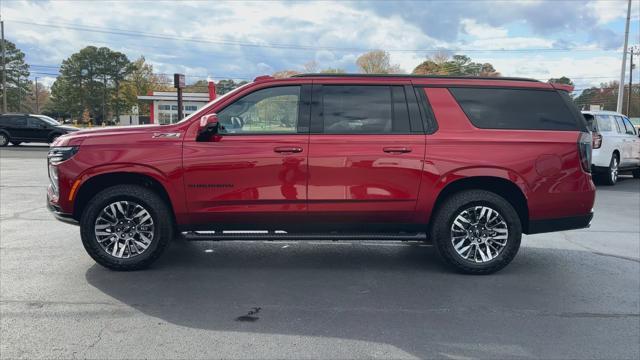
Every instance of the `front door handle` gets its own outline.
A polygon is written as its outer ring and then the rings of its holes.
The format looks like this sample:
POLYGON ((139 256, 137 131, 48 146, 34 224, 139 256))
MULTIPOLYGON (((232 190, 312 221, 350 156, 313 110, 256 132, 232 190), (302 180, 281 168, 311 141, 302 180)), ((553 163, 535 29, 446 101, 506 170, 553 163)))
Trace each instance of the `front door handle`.
POLYGON ((384 147, 383 150, 386 153, 409 153, 413 150, 411 148, 407 147, 384 147))
POLYGON ((303 151, 304 150, 300 147, 275 147, 274 150, 274 152, 279 153, 299 153, 303 151))

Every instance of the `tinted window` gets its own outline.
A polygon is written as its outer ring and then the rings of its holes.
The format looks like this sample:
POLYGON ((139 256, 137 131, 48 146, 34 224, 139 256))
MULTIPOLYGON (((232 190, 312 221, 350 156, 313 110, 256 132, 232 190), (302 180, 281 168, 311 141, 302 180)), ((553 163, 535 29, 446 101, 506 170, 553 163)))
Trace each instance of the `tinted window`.
POLYGON ((46 126, 45 122, 42 120, 37 118, 29 117, 28 120, 28 127, 31 128, 45 128, 46 126))
POLYGON ((23 116, 5 116, 1 118, 0 122, 2 125, 14 127, 26 127, 26 118, 23 116))
POLYGON ((286 86, 263 89, 247 95, 228 106, 218 113, 219 122, 224 128, 221 133, 231 134, 240 133, 297 133, 298 107, 300 95, 300 86, 286 86))
POLYGON ((347 134, 352 133, 370 134, 385 133, 409 133, 409 116, 403 87, 377 86, 354 86, 326 85, 322 87, 323 97, 322 111, 324 128, 325 133, 347 134))
POLYGON ((612 124, 612 117, 603 115, 597 115, 596 117, 597 121, 598 131, 603 131, 601 132, 608 131, 614 131, 612 124))
POLYGON ((626 128, 626 134, 632 135, 636 135, 635 129, 633 125, 627 118, 623 118, 624 124, 626 128))
POLYGON ((470 120, 476 127, 494 129, 519 129, 542 130, 577 130, 585 127, 584 123, 578 126, 578 118, 557 91, 550 91, 515 89, 463 88, 451 88, 450 90, 470 120))
POLYGON ((625 126, 623 122, 622 117, 618 116, 610 116, 611 118, 615 118, 616 125, 617 127, 618 133, 623 134, 627 133, 626 132, 625 126))

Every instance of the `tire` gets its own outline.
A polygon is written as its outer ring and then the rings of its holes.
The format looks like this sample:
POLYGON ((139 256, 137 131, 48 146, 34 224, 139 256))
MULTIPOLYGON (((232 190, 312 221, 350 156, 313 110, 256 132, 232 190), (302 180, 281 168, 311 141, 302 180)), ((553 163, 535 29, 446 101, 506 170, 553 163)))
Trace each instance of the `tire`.
POLYGON ((23 142, 19 141, 11 141, 11 144, 14 146, 18 146, 23 142))
POLYGON ((144 187, 136 185, 116 185, 100 192, 91 199, 81 215, 80 224, 81 237, 84 247, 89 255, 98 263, 107 268, 118 271, 127 271, 143 269, 150 265, 159 258, 174 235, 173 219, 170 208, 158 194, 144 187), (115 212, 120 218, 121 225, 114 225, 115 219, 109 216, 115 212), (142 213, 141 209, 147 213, 136 217, 136 213, 142 213), (102 241, 103 246, 98 242, 98 238, 102 241))
POLYGON ((611 158, 609 166, 606 172, 600 174, 601 181, 604 185, 611 186, 615 185, 617 182, 619 174, 619 159, 618 155, 614 153, 611 158))
POLYGON ((520 218, 511 204, 501 196, 485 190, 467 190, 452 195, 446 199, 433 218, 430 235, 439 254, 445 262, 459 272, 467 274, 490 274, 500 270, 509 264, 515 257, 520 247, 522 228, 520 218), (478 215, 474 222, 481 225, 476 227, 473 220, 466 223, 460 219, 473 214, 478 215), (494 217, 487 225, 481 220, 494 217), (497 215, 482 208, 497 212, 497 215))
POLYGON ((0 147, 4 147, 7 146, 10 141, 10 137, 5 133, 4 132, 0 132, 0 147))
POLYGON ((640 179, 640 169, 636 169, 632 171, 633 178, 640 179))

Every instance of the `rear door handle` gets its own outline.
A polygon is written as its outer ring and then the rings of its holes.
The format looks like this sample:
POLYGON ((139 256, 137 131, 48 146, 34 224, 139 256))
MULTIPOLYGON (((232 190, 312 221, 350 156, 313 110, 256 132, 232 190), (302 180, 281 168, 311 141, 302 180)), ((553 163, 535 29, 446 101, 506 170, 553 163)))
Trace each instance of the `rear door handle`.
POLYGON ((299 153, 303 151, 304 150, 300 147, 275 147, 274 150, 274 152, 279 153, 299 153))
POLYGON ((384 152, 389 153, 408 153, 412 151, 412 149, 408 147, 384 147, 383 150, 384 152))

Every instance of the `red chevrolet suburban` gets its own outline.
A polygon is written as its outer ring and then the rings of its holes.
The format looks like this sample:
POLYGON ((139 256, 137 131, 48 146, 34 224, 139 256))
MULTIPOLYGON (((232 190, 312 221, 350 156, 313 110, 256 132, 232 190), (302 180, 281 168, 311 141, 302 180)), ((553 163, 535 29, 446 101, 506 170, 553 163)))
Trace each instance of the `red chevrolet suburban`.
POLYGON ((569 87, 527 79, 365 75, 337 75, 307 74, 280 80, 265 75, 220 97, 178 123, 80 131, 62 136, 52 144, 48 156, 49 178, 48 207, 58 219, 79 225, 84 248, 96 262, 114 270, 132 270, 146 267, 159 257, 171 239, 179 235, 194 240, 303 239, 352 240, 431 240, 444 261, 463 273, 488 274, 505 267, 517 254, 522 235, 589 227, 595 195, 590 169, 592 139, 585 121, 568 96, 569 87))

